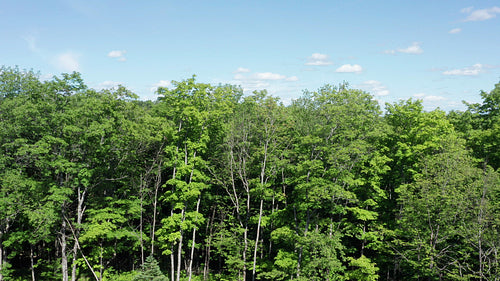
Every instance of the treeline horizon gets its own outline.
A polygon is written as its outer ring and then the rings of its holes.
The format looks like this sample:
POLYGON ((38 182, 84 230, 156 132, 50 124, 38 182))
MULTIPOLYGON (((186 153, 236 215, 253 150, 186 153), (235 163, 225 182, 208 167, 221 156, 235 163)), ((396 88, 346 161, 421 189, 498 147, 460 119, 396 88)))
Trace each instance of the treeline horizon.
POLYGON ((263 90, 245 96, 240 86, 201 84, 193 77, 157 89, 157 101, 145 101, 123 86, 98 91, 87 86, 79 73, 64 74, 42 81, 36 72, 2 66, 0 75, 0 280, 396 280, 500 280, 500 82, 487 92, 480 92, 482 103, 467 104, 464 111, 423 110, 422 100, 409 99, 386 104, 383 110, 371 94, 342 84, 327 84, 314 91, 307 90, 287 107, 263 90))

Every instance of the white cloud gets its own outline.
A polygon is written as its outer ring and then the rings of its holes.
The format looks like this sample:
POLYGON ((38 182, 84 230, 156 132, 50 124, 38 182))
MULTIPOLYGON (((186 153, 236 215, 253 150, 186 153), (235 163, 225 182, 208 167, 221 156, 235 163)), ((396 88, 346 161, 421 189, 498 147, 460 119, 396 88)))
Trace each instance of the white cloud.
POLYGON ((72 52, 68 52, 57 55, 53 60, 52 63, 58 68, 62 71, 69 72, 78 71, 80 70, 80 66, 79 61, 80 55, 72 52))
POLYGON ((457 34, 461 32, 461 28, 455 28, 453 29, 452 29, 447 33, 452 34, 457 34))
POLYGON ((369 80, 355 86, 376 96, 384 96, 389 95, 389 91, 386 86, 384 86, 381 82, 374 80, 369 80))
POLYGON ((113 81, 106 81, 99 83, 96 88, 96 89, 100 90, 105 89, 111 89, 115 88, 124 83, 113 81))
POLYGON ((309 57, 307 59, 307 63, 306 61, 305 65, 318 66, 326 66, 334 64, 331 61, 329 56, 325 54, 315 53, 314 53, 309 57))
POLYGON ((461 12, 464 13, 470 13, 473 9, 473 7, 471 6, 469 7, 468 7, 461 9, 461 12))
POLYGON ((246 73, 250 72, 250 69, 245 68, 241 67, 239 67, 232 73, 246 73))
POLYGON ((236 80, 245 80, 246 78, 247 77, 243 75, 238 73, 239 74, 235 74, 233 78, 236 80))
POLYGON ((155 92, 159 87, 165 87, 167 88, 171 86, 171 82, 166 80, 161 80, 157 83, 153 84, 151 88, 150 89, 151 92, 155 92))
POLYGON ((486 66, 478 63, 479 64, 474 64, 473 66, 460 69, 449 70, 447 71, 442 72, 442 74, 446 75, 465 76, 475 76, 485 71, 486 66))
POLYGON ((403 53, 410 54, 421 54, 423 53, 423 49, 420 47, 420 43, 416 42, 415 41, 412 45, 406 48, 401 48, 394 50, 388 50, 384 51, 384 53, 389 54, 403 53))
POLYGON ((404 49, 398 49, 397 51, 402 53, 413 54, 419 54, 423 53, 423 51, 418 42, 414 42, 412 45, 404 49))
POLYGON ((110 57, 115 58, 121 57, 125 55, 126 51, 122 50, 114 50, 108 53, 109 58, 110 57))
POLYGON ((283 75, 269 72, 266 72, 262 73, 255 73, 254 75, 256 79, 263 80, 282 80, 287 78, 285 77, 287 76, 283 75))
POLYGON ((470 7, 462 9, 461 12, 464 13, 469 14, 464 21, 466 22, 471 21, 482 21, 487 20, 493 18, 495 18, 497 14, 500 14, 500 8, 495 6, 490 8, 484 9, 473 10, 473 7, 470 7))
POLYGON ((363 69, 360 65, 356 64, 352 65, 350 64, 346 64, 336 69, 336 72, 347 73, 360 73, 364 70, 363 69))
POLYGON ((53 79, 54 75, 50 73, 46 73, 48 74, 43 74, 40 76, 40 80, 43 81, 47 81, 53 79))
POLYGON ((287 77, 287 76, 280 74, 268 72, 259 72, 255 73, 246 75, 239 73, 235 74, 233 78, 236 80, 243 81, 263 81, 261 82, 268 81, 283 81, 290 82, 299 81, 298 77, 294 76, 287 77))
POLYGON ((442 96, 428 95, 424 93, 418 93, 420 94, 416 94, 413 96, 426 102, 437 102, 446 100, 446 98, 442 96))
POLYGON ((126 61, 126 60, 125 56, 126 52, 125 50, 112 50, 114 51, 110 51, 107 56, 112 58, 116 58, 119 61, 126 61))
POLYGON ((429 95, 424 97, 424 101, 427 101, 434 102, 446 100, 446 98, 441 96, 429 95))
POLYGON ((296 76, 288 76, 276 73, 268 72, 258 72, 254 73, 246 73, 248 74, 236 73, 233 77, 234 81, 231 83, 236 84, 240 84, 245 92, 251 92, 255 90, 262 90, 266 89, 272 92, 278 88, 283 88, 285 84, 294 84, 290 82, 295 82, 300 79, 296 76))

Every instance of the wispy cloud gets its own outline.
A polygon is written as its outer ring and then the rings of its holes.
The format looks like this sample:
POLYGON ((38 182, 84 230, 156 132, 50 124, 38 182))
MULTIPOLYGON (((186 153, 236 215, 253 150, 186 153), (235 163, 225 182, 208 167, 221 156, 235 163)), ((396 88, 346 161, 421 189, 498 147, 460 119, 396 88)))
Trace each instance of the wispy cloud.
POLYGON ((357 85, 354 86, 368 92, 376 96, 386 96, 390 93, 386 86, 381 83, 380 81, 373 80, 369 80, 357 85))
POLYGON ((100 90, 105 89, 114 89, 118 87, 118 86, 123 84, 124 83, 113 81, 106 81, 99 83, 96 87, 96 89, 100 90))
POLYGON ((296 76, 288 76, 281 74, 269 72, 260 72, 250 73, 249 71, 241 72, 234 71, 235 75, 233 77, 235 83, 241 85, 245 92, 250 92, 256 90, 260 90, 272 88, 276 88, 277 85, 281 85, 288 84, 292 82, 296 82, 300 79, 296 76))
POLYGON ((250 71, 251 70, 243 67, 239 67, 232 73, 249 73, 250 71))
POLYGON ((462 31, 461 28, 456 28, 452 29, 447 33, 452 34, 457 34, 461 32, 462 31))
POLYGON ((478 63, 473 65, 469 67, 458 69, 448 70, 441 73, 445 75, 462 76, 476 76, 483 72, 484 72, 487 67, 487 66, 478 63))
POLYGON ((482 21, 490 19, 495 18, 497 14, 500 14, 500 8, 495 6, 490 8, 473 10, 473 7, 468 7, 461 10, 462 13, 468 14, 468 15, 464 20, 465 22, 474 21, 482 21))
POLYGON ((360 73, 364 70, 363 69, 360 65, 356 64, 352 65, 350 64, 346 64, 336 69, 336 72, 343 73, 360 73))
POLYGON ((119 61, 126 61, 126 60, 125 56, 126 52, 125 50, 112 50, 114 51, 110 51, 107 56, 111 58, 115 58, 119 61))
POLYGON ((330 60, 330 56, 325 54, 318 53, 314 53, 309 57, 307 59, 307 63, 306 61, 305 65, 314 66, 326 66, 331 65, 334 63, 330 60))
POLYGON ((243 81, 290 81, 288 82, 298 81, 298 78, 295 76, 288 77, 284 75, 270 72, 258 72, 256 73, 251 74, 247 75, 244 75, 240 73, 235 74, 233 78, 236 80, 243 81))
POLYGON ((389 54, 403 53, 408 54, 421 54, 423 53, 423 49, 420 47, 420 43, 419 42, 415 42, 411 45, 405 48, 401 48, 393 50, 388 50, 384 51, 384 53, 389 54))
POLYGON ((24 36, 23 38, 26 42, 28 45, 29 50, 35 53, 41 53, 41 51, 38 47, 37 45, 36 38, 34 35, 26 35, 28 36, 24 36))
POLYGON ((286 78, 286 76, 284 75, 268 72, 265 72, 261 73, 255 73, 254 76, 256 79, 263 80, 282 80, 286 78))
POLYGON ((420 93, 413 95, 413 96, 426 102, 437 102, 446 100, 446 98, 442 96, 430 95, 428 95, 424 93, 420 93))
POLYGON ((166 80, 160 80, 160 81, 152 85, 152 87, 150 89, 151 92, 155 92, 159 87, 169 87, 171 86, 171 82, 166 80))
POLYGON ((60 54, 56 56, 52 59, 52 64, 62 71, 67 72, 80 71, 80 66, 79 59, 82 55, 72 52, 66 52, 60 54))

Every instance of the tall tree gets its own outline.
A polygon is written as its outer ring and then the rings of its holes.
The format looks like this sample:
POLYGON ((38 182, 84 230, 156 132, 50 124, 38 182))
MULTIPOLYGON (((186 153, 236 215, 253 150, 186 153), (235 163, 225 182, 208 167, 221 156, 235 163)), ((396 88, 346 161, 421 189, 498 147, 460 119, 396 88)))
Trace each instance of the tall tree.
POLYGON ((194 77, 181 82, 173 82, 174 89, 160 88, 158 91, 160 103, 158 114, 163 117, 172 120, 176 127, 172 142, 165 148, 169 161, 165 163, 171 172, 171 176, 166 183, 167 190, 164 195, 164 201, 170 205, 170 215, 162 220, 162 226, 158 232, 160 241, 166 242, 163 253, 171 255, 171 271, 172 279, 180 280, 183 247, 188 233, 193 233, 188 248, 189 252, 186 270, 187 275, 191 280, 196 243, 196 232, 205 219, 199 211, 202 193, 210 187, 210 179, 207 174, 207 153, 211 138, 220 130, 221 125, 220 121, 223 116, 231 113, 234 97, 238 95, 237 89, 232 87, 213 87, 207 84, 197 83, 194 77), (174 245, 177 246, 177 257, 174 256, 174 245), (176 269, 173 265, 175 257, 177 260, 176 269))

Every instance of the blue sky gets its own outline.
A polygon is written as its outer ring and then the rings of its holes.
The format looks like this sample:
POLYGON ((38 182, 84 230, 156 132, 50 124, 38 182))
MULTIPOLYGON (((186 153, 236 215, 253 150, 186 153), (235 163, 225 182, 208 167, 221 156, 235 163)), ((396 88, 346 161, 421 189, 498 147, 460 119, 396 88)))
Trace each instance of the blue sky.
POLYGON ((264 89, 287 104, 307 90, 314 91, 326 84, 336 85, 346 80, 353 88, 362 89, 372 94, 382 103, 411 98, 423 99, 427 111, 439 107, 444 110, 465 109, 461 101, 480 102, 480 90, 489 91, 500 81, 500 1, 475 0, 431 1, 233 1, 181 1, 31 0, 0 0, 0 65, 12 66, 39 71, 44 78, 66 72, 79 71, 89 86, 98 89, 122 84, 144 99, 156 99, 155 90, 157 86, 168 86, 172 80, 180 81, 197 74, 197 81, 214 84, 230 84, 241 85, 246 93, 264 89))

